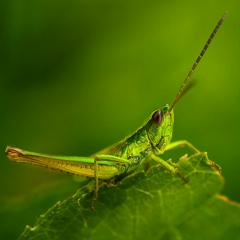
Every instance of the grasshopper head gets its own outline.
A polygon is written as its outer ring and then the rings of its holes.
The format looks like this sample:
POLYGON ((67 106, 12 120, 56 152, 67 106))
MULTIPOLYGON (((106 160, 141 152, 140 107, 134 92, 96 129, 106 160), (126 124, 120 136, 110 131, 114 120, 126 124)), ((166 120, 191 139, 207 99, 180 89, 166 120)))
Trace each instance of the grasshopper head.
POLYGON ((173 113, 173 109, 182 96, 194 85, 190 84, 187 84, 194 71, 203 57, 211 42, 224 20, 228 12, 225 12, 223 16, 220 20, 212 33, 209 38, 203 49, 195 62, 192 67, 181 86, 173 102, 170 106, 166 104, 162 109, 159 109, 154 112, 151 117, 148 121, 145 127, 147 132, 148 137, 154 152, 157 154, 163 153, 166 147, 170 143, 172 136, 174 118, 173 113))
POLYGON ((156 154, 160 154, 164 152, 165 148, 170 142, 171 141, 173 128, 174 118, 173 110, 168 111, 170 107, 167 103, 163 108, 154 111, 151 117, 148 121, 146 125, 147 134, 151 144, 156 154))

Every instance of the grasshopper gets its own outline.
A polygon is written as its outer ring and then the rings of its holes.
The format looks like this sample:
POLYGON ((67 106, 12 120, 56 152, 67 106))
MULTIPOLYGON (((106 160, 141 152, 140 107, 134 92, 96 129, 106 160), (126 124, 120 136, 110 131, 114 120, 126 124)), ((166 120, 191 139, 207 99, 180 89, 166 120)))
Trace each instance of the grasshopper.
POLYGON ((171 173, 179 175, 186 183, 188 181, 174 165, 171 161, 165 161, 159 157, 166 151, 177 147, 186 146, 195 152, 200 152, 192 144, 185 140, 171 142, 173 130, 174 116, 173 110, 176 104, 186 91, 186 86, 192 74, 205 53, 212 40, 226 17, 226 11, 209 37, 209 38, 185 79, 171 105, 166 104, 162 108, 155 110, 145 122, 143 126, 137 129, 134 133, 123 140, 94 154, 89 157, 67 156, 60 156, 43 154, 39 153, 31 152, 8 146, 6 149, 7 156, 11 161, 23 163, 29 163, 35 165, 56 169, 67 172, 90 177, 95 179, 94 195, 92 203, 92 207, 97 198, 99 186, 99 179, 103 180, 109 180, 117 178, 119 176, 125 176, 133 172, 141 165, 147 162, 148 159, 153 159, 171 173))

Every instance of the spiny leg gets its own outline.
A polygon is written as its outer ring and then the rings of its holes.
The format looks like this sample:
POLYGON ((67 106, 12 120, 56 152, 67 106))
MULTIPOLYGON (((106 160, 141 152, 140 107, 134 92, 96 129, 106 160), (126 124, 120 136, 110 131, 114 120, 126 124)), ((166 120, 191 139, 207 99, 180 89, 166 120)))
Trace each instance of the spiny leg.
MULTIPOLYGON (((116 169, 117 167, 115 164, 122 165, 130 165, 136 163, 138 163, 138 161, 125 159, 120 157, 109 155, 105 155, 101 154, 96 156, 95 155, 94 162, 94 175, 95 181, 94 194, 91 205, 92 210, 95 210, 94 205, 94 203, 97 199, 99 186, 98 181, 98 171, 99 161, 104 161, 109 162, 114 164, 113 166, 112 164, 113 168, 115 165, 116 169)), ((119 172, 115 175, 118 175, 122 173, 124 173, 118 170, 119 172)))
POLYGON ((95 181, 94 194, 91 205, 91 209, 94 210, 95 210, 94 205, 95 200, 96 202, 98 191, 98 162, 97 160, 99 159, 95 158, 94 159, 94 175, 95 181))
POLYGON ((167 162, 162 159, 159 157, 153 154, 151 156, 152 160, 153 159, 160 164, 167 170, 174 174, 176 174, 181 177, 184 181, 186 184, 188 181, 188 179, 186 178, 181 174, 177 168, 175 168, 167 162))

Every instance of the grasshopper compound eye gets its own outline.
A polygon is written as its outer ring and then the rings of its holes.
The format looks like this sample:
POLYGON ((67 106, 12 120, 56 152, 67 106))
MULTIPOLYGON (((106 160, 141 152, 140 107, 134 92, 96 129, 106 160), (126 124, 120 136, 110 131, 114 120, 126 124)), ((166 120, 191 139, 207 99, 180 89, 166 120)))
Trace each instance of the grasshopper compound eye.
POLYGON ((160 126, 162 122, 163 118, 163 114, 161 110, 158 110, 154 112, 152 116, 152 120, 155 125, 160 126))

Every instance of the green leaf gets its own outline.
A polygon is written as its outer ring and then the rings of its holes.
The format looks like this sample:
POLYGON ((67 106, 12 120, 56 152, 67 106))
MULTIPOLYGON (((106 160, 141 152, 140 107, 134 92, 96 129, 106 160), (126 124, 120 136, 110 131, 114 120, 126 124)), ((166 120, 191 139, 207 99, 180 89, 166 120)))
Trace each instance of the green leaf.
POLYGON ((133 174, 127 177, 117 186, 112 186, 105 184, 99 189, 99 196, 94 206, 96 211, 90 209, 92 198, 93 181, 82 188, 78 190, 76 194, 63 202, 59 202, 38 219, 34 227, 27 226, 19 239, 131 239, 216 239, 240 239, 240 206, 236 203, 231 202, 224 197, 219 195, 219 191, 223 188, 223 179, 214 165, 207 157, 207 153, 198 153, 189 158, 182 158, 177 165, 182 174, 190 180, 187 184, 178 176, 168 172, 158 165, 151 168, 147 173, 139 172, 133 174))

